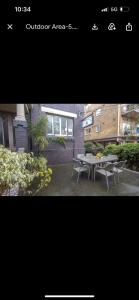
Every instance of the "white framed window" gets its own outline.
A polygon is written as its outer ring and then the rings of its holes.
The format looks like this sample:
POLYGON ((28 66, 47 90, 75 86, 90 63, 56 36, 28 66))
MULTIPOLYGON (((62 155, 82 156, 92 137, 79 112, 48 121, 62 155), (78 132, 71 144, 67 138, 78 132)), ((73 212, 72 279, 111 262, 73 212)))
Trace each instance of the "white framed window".
POLYGON ((91 115, 87 117, 82 121, 82 126, 83 128, 88 127, 88 126, 93 124, 94 120, 93 115, 91 115))
POLYGON ((57 116, 53 116, 53 123, 54 131, 54 135, 60 135, 61 131, 61 118, 60 118, 57 116))
POLYGON ((74 119, 61 116, 53 115, 48 115, 47 113, 48 123, 48 135, 63 136, 73 136, 73 120, 74 119))
POLYGON ((131 124, 129 123, 123 123, 123 130, 130 130, 131 128, 131 124))
POLYGON ((96 116, 98 116, 102 114, 102 109, 97 109, 96 112, 96 116))
POLYGON ((131 124, 129 123, 123 123, 123 131, 124 135, 130 134, 131 132, 131 124))
POLYGON ((64 117, 59 118, 61 119, 60 124, 61 122, 61 135, 67 135, 67 119, 64 117))
POLYGON ((97 125, 96 126, 96 133, 100 132, 101 130, 101 125, 99 124, 97 125))
POLYGON ((67 119, 67 135, 69 136, 73 136, 73 119, 67 119))
POLYGON ((53 129, 53 116, 51 115, 47 115, 48 121, 48 135, 53 135, 54 134, 53 129))

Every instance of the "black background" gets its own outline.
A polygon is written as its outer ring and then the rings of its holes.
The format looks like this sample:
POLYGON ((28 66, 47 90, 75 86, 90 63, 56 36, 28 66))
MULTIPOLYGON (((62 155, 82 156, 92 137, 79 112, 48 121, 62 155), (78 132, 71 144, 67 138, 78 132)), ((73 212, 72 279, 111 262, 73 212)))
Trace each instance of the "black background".
MULTIPOLYGON (((36 198, 4 198, 0 200, 1 242, 1 272, 2 277, 0 293, 4 292, 2 299, 12 298, 43 299, 45 294, 95 294, 96 299, 108 299, 133 297, 137 289, 135 271, 137 267, 137 247, 138 237, 137 233, 138 221, 138 197, 112 197, 47 198, 36 198)), ((37 34, 28 35, 16 33, 6 33, 1 36, 1 85, 0 92, 1 102, 20 102, 43 103, 48 101, 62 103, 91 103, 95 102, 114 103, 137 103, 139 98, 138 91, 138 58, 137 33, 111 35, 100 33, 98 37, 85 32, 67 33, 55 33, 51 35, 37 34)), ((59 11, 59 18, 66 19, 71 12, 74 20, 78 10, 78 21, 82 22, 82 15, 91 8, 91 4, 74 4, 74 13, 69 2, 69 8, 65 5, 64 13, 58 5, 54 7, 52 20, 59 11)), ((107 6, 106 2, 98 6, 107 6)))

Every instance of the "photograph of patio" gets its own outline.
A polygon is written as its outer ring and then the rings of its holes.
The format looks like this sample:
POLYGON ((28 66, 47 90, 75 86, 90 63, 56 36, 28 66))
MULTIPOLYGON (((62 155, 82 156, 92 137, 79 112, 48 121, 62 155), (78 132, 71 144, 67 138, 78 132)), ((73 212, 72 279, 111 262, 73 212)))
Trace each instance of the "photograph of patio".
POLYGON ((29 195, 34 196, 139 196, 139 105, 135 104, 50 104, 22 104, 0 104, 0 196, 25 196, 29 195))
POLYGON ((120 183, 114 184, 112 179, 109 180, 110 188, 108 192, 106 184, 104 177, 98 174, 96 178, 95 182, 87 179, 87 174, 83 173, 77 185, 76 173, 73 178, 71 177, 73 169, 73 163, 64 165, 58 165, 53 167, 53 179, 46 190, 41 192, 39 196, 131 196, 139 196, 139 174, 135 173, 131 173, 131 172, 127 170, 122 174, 120 174, 120 183))

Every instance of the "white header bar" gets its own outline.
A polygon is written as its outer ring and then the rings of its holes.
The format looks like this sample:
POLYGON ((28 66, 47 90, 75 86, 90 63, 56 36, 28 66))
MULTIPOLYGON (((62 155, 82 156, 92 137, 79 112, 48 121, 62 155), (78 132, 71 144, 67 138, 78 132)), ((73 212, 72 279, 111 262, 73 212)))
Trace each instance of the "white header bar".
POLYGON ((45 112, 53 114, 65 116, 75 118, 77 118, 77 114, 72 113, 65 111, 60 110, 51 108, 45 106, 41 106, 41 111, 44 112, 45 112))

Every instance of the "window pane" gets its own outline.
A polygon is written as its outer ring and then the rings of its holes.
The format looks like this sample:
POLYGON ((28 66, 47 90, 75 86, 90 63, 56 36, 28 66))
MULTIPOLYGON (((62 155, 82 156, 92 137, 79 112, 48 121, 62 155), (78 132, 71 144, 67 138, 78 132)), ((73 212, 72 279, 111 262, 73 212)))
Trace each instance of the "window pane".
POLYGON ((101 125, 99 124, 100 125, 96 125, 96 132, 100 132, 101 130, 101 125))
POLYGON ((123 123, 123 129, 131 129, 131 124, 129 123, 123 123))
POLYGON ((60 120, 59 116, 54 116, 54 134, 60 134, 60 120))
POLYGON ((102 109, 97 109, 96 112, 96 116, 100 115, 102 113, 102 109))
POLYGON ((68 122, 68 136, 73 136, 73 119, 69 119, 67 120, 68 122))
POLYGON ((92 115, 88 117, 84 120, 83 119, 82 126, 84 128, 92 124, 93 124, 93 116, 92 115))
POLYGON ((67 119, 63 117, 61 119, 61 134, 63 135, 67 135, 67 119))
POLYGON ((53 134, 52 123, 52 116, 51 115, 47 115, 48 121, 48 134, 53 134))

